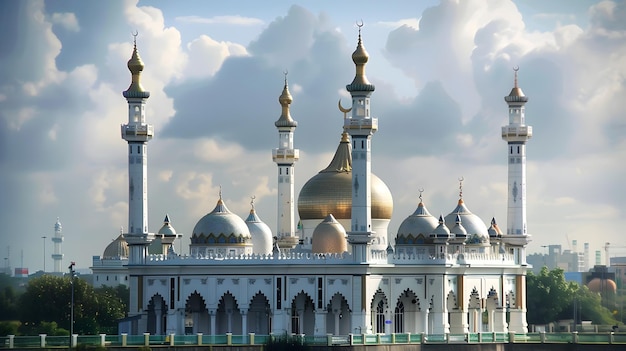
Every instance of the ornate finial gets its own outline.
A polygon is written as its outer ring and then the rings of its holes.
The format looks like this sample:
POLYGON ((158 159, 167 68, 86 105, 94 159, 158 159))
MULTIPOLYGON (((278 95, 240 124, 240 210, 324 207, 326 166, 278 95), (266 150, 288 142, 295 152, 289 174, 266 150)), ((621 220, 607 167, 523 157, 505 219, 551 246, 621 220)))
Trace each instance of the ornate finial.
POLYGON ((286 87, 288 83, 287 81, 288 71, 288 70, 284 70, 283 72, 284 76, 284 83, 286 87))
POLYGON ((352 109, 352 107, 348 108, 346 108, 342 107, 341 103, 341 99, 340 98, 338 102, 338 106, 339 110, 343 113, 345 120, 347 117, 347 113, 349 113, 352 109))
POLYGON ((421 203, 423 198, 422 195, 424 191, 423 187, 422 189, 421 187, 419 190, 418 188, 419 194, 420 203, 421 203))
POLYGON ((222 187, 223 186, 219 185, 219 200, 222 200, 222 187))
POLYGON ((120 234, 121 236, 124 232, 123 226, 120 226, 120 234))
POLYGON ((354 78, 351 84, 347 85, 346 87, 349 92, 358 91, 374 91, 375 87, 368 80, 365 75, 365 66, 369 59, 369 55, 363 46, 362 39, 361 30, 364 24, 362 20, 356 23, 358 30, 358 41, 357 46, 355 50, 352 55, 352 60, 356 67, 356 73, 354 78))
POLYGON ((461 177, 457 180, 459 180, 459 197, 461 200, 463 196, 462 194, 463 192, 462 187, 463 189, 463 184, 462 184, 464 180, 464 177, 461 177))
POLYGON ((519 66, 514 66, 513 69, 515 73, 514 74, 514 87, 517 88, 518 88, 518 76, 519 66))
POLYGON ((251 200, 250 202, 252 210, 254 210, 255 206, 254 205, 254 201, 256 197, 257 196, 252 195, 254 196, 251 196, 251 200))
POLYGON ((138 35, 138 31, 136 29, 134 33, 130 33, 132 34, 134 38, 133 41, 134 47, 136 47, 136 39, 138 35))

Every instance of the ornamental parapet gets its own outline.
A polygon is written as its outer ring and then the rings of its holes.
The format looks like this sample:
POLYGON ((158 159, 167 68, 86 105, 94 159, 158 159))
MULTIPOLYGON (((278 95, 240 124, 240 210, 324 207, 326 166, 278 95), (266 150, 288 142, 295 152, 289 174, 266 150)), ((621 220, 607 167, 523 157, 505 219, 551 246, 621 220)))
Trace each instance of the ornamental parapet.
POLYGON ((378 118, 345 118, 344 121, 344 128, 350 131, 360 130, 364 129, 365 130, 374 130, 374 131, 378 129, 378 118))
POLYGON ((272 157, 274 162, 282 163, 281 162, 281 161, 285 163, 292 163, 298 160, 299 158, 299 149, 273 149, 272 152, 272 157))
MULTIPOLYGON (((202 255, 153 254, 148 256, 146 265, 175 265, 179 264, 194 265, 281 265, 287 264, 292 265, 307 265, 314 264, 318 265, 355 264, 352 256, 349 252, 324 254, 307 252, 287 252, 287 253, 227 255, 214 254, 202 255)), ((372 251, 370 255, 369 264, 415 265, 450 266, 469 265, 484 266, 513 266, 517 264, 514 255, 508 254, 486 253, 467 253, 445 254, 435 256, 427 254, 390 254, 385 251, 372 251)))
POLYGON ((532 137, 532 126, 502 126, 502 138, 508 140, 519 138, 526 140, 532 137))
POLYGON ((130 141, 145 141, 149 140, 153 137, 154 133, 154 126, 147 124, 128 124, 126 125, 121 125, 121 135, 123 139, 130 141))

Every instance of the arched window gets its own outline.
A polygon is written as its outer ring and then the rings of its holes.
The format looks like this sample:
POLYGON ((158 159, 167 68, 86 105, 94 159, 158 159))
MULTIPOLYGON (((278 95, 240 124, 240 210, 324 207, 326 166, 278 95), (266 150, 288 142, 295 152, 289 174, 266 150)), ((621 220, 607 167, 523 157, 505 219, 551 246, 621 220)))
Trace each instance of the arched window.
POLYGON ((381 299, 377 305, 376 310, 376 333, 384 333, 385 331, 385 320, 384 307, 384 303, 381 299))
POLYGON ((403 333, 404 331, 404 306, 402 301, 400 301, 396 307, 395 309, 394 318, 394 332, 397 333, 403 333))

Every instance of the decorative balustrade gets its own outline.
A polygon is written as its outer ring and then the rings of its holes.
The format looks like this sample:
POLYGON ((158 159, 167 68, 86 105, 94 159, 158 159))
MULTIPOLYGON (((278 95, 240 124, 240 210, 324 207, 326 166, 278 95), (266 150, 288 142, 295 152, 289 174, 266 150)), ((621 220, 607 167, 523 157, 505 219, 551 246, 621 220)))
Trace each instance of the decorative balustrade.
MULTIPOLYGON (((563 333, 516 333, 512 332, 506 333, 485 332, 481 333, 449 334, 412 334, 408 333, 331 335, 315 336, 291 334, 291 337, 306 345, 349 346, 354 345, 424 344, 488 344, 519 343, 552 344, 567 344, 626 345, 626 333, 614 332, 580 333, 575 331, 563 333)), ((99 334, 95 335, 49 336, 42 334, 35 336, 18 336, 12 335, 0 336, 0 349, 49 348, 67 348, 82 345, 108 347, 165 346, 255 345, 263 345, 272 340, 280 340, 284 335, 277 336, 271 335, 256 335, 252 333, 245 335, 234 335, 230 333, 219 335, 204 335, 200 333, 192 335, 152 335, 148 332, 141 335, 130 335, 126 334, 114 335, 99 334)))

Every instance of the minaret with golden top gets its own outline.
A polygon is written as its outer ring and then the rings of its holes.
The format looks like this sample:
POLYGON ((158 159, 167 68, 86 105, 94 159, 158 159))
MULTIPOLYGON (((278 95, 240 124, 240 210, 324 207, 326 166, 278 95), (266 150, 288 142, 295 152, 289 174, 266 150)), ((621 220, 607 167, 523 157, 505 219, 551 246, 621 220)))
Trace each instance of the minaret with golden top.
POLYGON ((144 262, 147 255, 147 246, 153 237, 148 233, 148 209, 147 168, 147 142, 152 139, 154 131, 152 125, 146 123, 145 112, 145 104, 151 93, 143 89, 140 79, 144 66, 137 49, 135 33, 133 52, 127 65, 132 75, 132 80, 128 89, 122 93, 128 104, 128 123, 121 125, 121 137, 128 142, 129 199, 128 206, 128 225, 127 232, 124 236, 129 245, 129 264, 140 264, 144 262))
POLYGON ((508 105, 509 124, 502 127, 502 137, 508 144, 508 205, 507 228, 506 234, 515 235, 527 235, 526 212, 526 143, 532 136, 532 127, 525 124, 525 105, 528 100, 518 85, 518 69, 516 66, 515 70, 514 86, 509 95, 504 97, 505 100, 508 105))
POLYGON ((352 194, 351 227, 348 232, 348 239, 351 244, 356 262, 367 262, 370 242, 373 236, 371 210, 371 138, 378 128, 378 119, 371 117, 370 104, 370 96, 375 89, 374 85, 369 82, 365 74, 365 66, 368 61, 369 56, 362 43, 361 32, 362 22, 359 26, 358 41, 356 49, 352 55, 352 59, 356 67, 356 73, 352 83, 346 86, 352 97, 352 115, 344 119, 344 129, 351 135, 352 145, 352 194))
POLYGON ((275 124, 279 134, 279 147, 272 150, 272 155, 273 161, 278 165, 278 183, 277 236, 279 249, 293 249, 298 243, 298 239, 295 234, 294 173, 294 164, 299 158, 299 150, 294 148, 294 132, 298 123, 291 118, 289 107, 293 100, 288 88, 287 77, 287 72, 285 72, 284 88, 279 98, 282 110, 281 115, 275 124))

